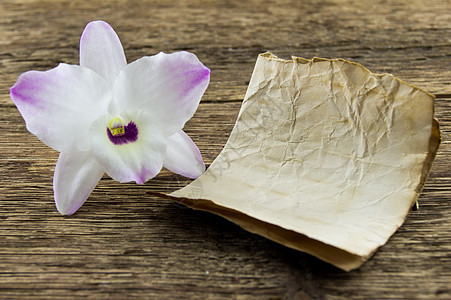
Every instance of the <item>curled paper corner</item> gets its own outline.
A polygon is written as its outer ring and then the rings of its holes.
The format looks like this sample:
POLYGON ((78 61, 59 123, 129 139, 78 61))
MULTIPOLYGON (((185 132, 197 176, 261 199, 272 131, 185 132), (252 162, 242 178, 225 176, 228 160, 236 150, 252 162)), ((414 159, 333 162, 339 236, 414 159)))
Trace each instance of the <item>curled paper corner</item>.
POLYGON ((215 213, 250 231, 292 248, 311 254, 346 271, 358 268, 402 225, 410 209, 417 199, 425 182, 440 142, 438 122, 434 118, 434 96, 389 74, 374 74, 359 64, 340 59, 315 58, 311 60, 296 57, 285 61, 268 52, 259 56, 234 128, 223 150, 203 175, 185 187, 168 195, 157 193, 151 194, 173 200, 193 208, 215 213))

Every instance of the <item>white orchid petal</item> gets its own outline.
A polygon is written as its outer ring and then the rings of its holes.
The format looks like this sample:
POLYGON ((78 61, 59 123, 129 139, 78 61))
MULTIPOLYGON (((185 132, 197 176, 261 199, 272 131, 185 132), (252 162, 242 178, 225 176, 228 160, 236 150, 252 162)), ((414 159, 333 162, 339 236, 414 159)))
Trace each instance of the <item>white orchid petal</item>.
POLYGON ((186 177, 195 179, 201 175, 205 170, 205 166, 200 152, 198 148, 188 135, 182 130, 179 131, 168 138, 168 142, 166 156, 164 162, 164 167, 175 173, 179 174, 186 177))
POLYGON ((131 110, 123 113, 118 116, 105 115, 94 122, 91 128, 90 133, 93 152, 97 160, 104 168, 107 174, 115 180, 121 182, 135 181, 136 183, 141 184, 157 175, 161 170, 166 149, 167 137, 162 134, 163 132, 159 126, 152 122, 152 118, 147 113, 136 110, 131 110), (108 126, 113 117, 119 117, 122 121, 125 127, 125 135, 114 137, 108 134, 109 130, 108 126))
POLYGON ((111 93, 108 85, 103 78, 90 69, 74 65, 61 64, 57 67, 47 71, 30 71, 22 74, 10 91, 10 96, 25 120, 27 129, 47 145, 61 152, 66 152, 78 150, 82 151, 89 150, 90 145, 88 133, 91 123, 107 111, 111 98, 111 93))
POLYGON ((58 211, 64 215, 70 215, 79 209, 89 196, 105 172, 102 167, 96 162, 91 152, 90 151, 78 152, 62 153, 60 155, 55 170, 53 182, 55 202, 58 211))
POLYGON ((117 34, 109 24, 103 21, 94 21, 87 24, 80 39, 80 66, 88 67, 101 75, 112 87, 118 74, 127 64, 123 48, 117 34))
POLYGON ((144 110, 151 115, 155 121, 172 134, 182 129, 186 121, 192 117, 198 106, 200 100, 209 83, 210 70, 203 65, 194 54, 186 52, 178 52, 170 54, 160 53, 150 57, 144 57, 131 63, 121 71, 116 80, 113 90, 114 100, 119 112, 131 108, 136 108, 144 110))

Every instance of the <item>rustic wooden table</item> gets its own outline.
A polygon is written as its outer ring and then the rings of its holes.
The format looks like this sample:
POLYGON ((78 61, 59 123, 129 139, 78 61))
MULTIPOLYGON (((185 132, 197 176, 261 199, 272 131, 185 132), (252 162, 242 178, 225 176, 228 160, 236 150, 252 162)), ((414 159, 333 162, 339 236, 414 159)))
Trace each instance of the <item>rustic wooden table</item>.
POLYGON ((50 298, 61 299, 124 299, 128 298, 179 299, 445 299, 451 299, 451 173, 449 166, 451 151, 451 4, 448 0, 360 1, 342 0, 310 1, 163 1, 1 0, 0 8, 0 299, 50 298), (183 50, 194 52, 212 71, 211 82, 195 116, 185 128, 199 146, 207 165, 219 154, 235 122, 257 55, 268 50, 285 59, 293 55, 309 58, 315 56, 331 58, 340 57, 360 63, 375 72, 389 72, 436 95, 436 114, 441 126, 443 141, 419 202, 420 210, 411 212, 402 228, 360 269, 345 273, 309 255, 294 251, 243 230, 217 216, 189 209, 169 201, 146 195, 147 191, 174 191, 190 181, 166 171, 144 185, 118 184, 105 175, 85 205, 73 216, 61 217, 53 205, 52 176, 58 153, 43 144, 27 131, 22 118, 10 99, 8 90, 22 72, 33 69, 42 70, 53 68, 60 62, 78 64, 78 41, 84 26, 94 19, 104 19, 116 29, 123 43, 129 62, 146 55, 183 50))

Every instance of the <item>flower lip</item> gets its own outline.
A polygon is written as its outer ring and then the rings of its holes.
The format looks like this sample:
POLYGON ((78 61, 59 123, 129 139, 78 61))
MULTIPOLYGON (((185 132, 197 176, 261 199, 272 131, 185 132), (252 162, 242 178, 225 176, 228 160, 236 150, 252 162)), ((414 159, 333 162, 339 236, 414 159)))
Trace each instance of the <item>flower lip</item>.
MULTIPOLYGON (((136 124, 132 121, 130 121, 126 126, 113 128, 107 127, 106 130, 108 136, 111 142, 116 145, 122 145, 135 142, 138 140, 138 128, 136 124), (121 132, 121 128, 122 130, 124 132, 121 132)), ((113 118, 112 121, 114 120, 113 118)))

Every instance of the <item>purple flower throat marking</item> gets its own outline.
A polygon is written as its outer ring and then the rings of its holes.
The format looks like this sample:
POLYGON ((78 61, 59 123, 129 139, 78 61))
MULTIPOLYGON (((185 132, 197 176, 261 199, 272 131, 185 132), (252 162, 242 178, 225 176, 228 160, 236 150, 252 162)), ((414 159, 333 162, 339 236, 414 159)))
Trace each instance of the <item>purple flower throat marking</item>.
POLYGON ((111 142, 116 145, 121 145, 134 142, 137 141, 138 137, 138 128, 134 122, 130 121, 125 127, 124 125, 124 130, 123 134, 119 135, 113 135, 109 127, 106 128, 107 134, 111 142))

